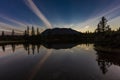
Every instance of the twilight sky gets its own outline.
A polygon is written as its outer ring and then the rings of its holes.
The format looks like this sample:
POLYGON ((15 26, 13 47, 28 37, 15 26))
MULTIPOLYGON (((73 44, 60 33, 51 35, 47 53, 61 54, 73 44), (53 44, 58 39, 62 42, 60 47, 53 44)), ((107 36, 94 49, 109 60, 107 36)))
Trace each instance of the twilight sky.
POLYGON ((89 31, 94 31, 95 28, 99 21, 102 16, 105 16, 108 20, 109 21, 108 24, 110 24, 113 30, 114 29, 120 27, 120 0, 0 0, 0 30, 9 30, 13 28, 17 30, 24 29, 26 28, 26 24, 27 25, 38 27, 41 29, 45 29, 49 28, 58 27, 65 28, 63 27, 70 28, 80 31, 86 31, 91 30, 89 31))

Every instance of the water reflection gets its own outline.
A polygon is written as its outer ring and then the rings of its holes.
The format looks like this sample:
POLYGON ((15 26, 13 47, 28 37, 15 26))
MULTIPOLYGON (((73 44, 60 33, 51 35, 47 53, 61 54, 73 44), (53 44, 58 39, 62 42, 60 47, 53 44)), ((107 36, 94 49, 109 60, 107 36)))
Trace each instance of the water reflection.
MULTIPOLYGON (((20 77, 20 73, 24 73, 23 77, 25 78, 20 79, 16 78, 11 80, 24 80, 22 79, 29 80, 41 80, 39 79, 46 80, 62 80, 60 79, 67 80, 65 79, 74 80, 109 80, 109 76, 110 78, 114 78, 110 80, 120 79, 120 77, 119 76, 115 77, 111 77, 111 76, 106 73, 108 73, 113 75, 116 76, 116 74, 114 74, 111 72, 109 71, 116 69, 114 68, 111 69, 112 66, 116 66, 119 67, 120 65, 120 53, 107 52, 102 50, 100 50, 98 46, 94 46, 94 48, 93 49, 93 44, 88 44, 70 43, 46 43, 42 44, 34 43, 12 43, 8 44, 0 44, 0 46, 3 52, 7 52, 9 46, 12 51, 12 53, 18 53, 18 49, 22 47, 27 53, 28 55, 26 56, 18 55, 18 57, 14 56, 10 57, 14 60, 11 61, 12 64, 11 65, 12 67, 7 68, 8 64, 10 67, 10 62, 8 63, 7 64, 2 63, 2 59, 1 62, 2 65, 3 64, 7 66, 1 68, 1 64, 0 67, 0 71, 3 68, 3 72, 5 73, 8 70, 13 68, 13 64, 14 64, 14 68, 18 68, 18 71, 16 69, 15 72, 11 72, 11 74, 14 73, 18 77, 20 77), (41 52, 45 47, 46 51, 45 52, 41 52), (23 69, 19 68, 22 66, 16 66, 18 65, 22 65, 23 67, 23 69), (19 59, 18 62, 14 62, 17 60, 15 59, 19 59), (27 77, 25 77, 25 76, 27 71, 27 77), (103 74, 106 78, 104 78, 102 76, 103 74), (18 72, 20 72, 19 73, 15 73, 18 72), (36 54, 39 53, 41 54, 36 54), (34 55, 29 55, 32 54, 34 55), (71 51, 72 49, 72 53, 71 51), (107 74, 107 78, 106 76, 107 74), (23 57, 20 57, 21 56, 23 57)), ((8 55, 5 59, 10 61, 8 55)), ((3 77, 3 74, 0 72, 0 80, 1 78, 1 74, 3 77)), ((9 76, 8 75, 4 75, 5 76, 9 76)), ((21 52, 20 54, 22 54, 21 52)), ((7 72, 6 74, 8 74, 7 72)))
POLYGON ((37 64, 36 66, 35 64, 35 66, 30 74, 28 78, 28 80, 33 80, 35 76, 43 65, 47 59, 48 59, 52 52, 52 50, 48 50, 46 54, 44 56, 37 64), (32 73, 32 74, 31 75, 31 73, 32 73))
MULTIPOLYGON (((21 43, 23 44, 19 43, 15 44, 17 43, 11 43, 9 44, 1 44, 0 46, 1 46, 3 51, 5 52, 6 48, 6 46, 11 45, 11 46, 13 53, 15 52, 16 48, 16 46, 22 45, 24 47, 24 51, 25 49, 28 53, 28 56, 31 52, 34 56, 35 52, 36 49, 38 54, 40 52, 40 50, 39 52, 40 48, 41 45, 48 49, 70 49, 78 45, 78 43, 54 43, 56 44, 52 43, 41 44, 33 43, 21 43), (29 51, 32 50, 32 52, 29 51)), ((85 45, 90 46, 88 44, 85 45)))
POLYGON ((95 49, 97 53, 96 54, 97 54, 97 60, 96 60, 98 62, 98 64, 103 74, 106 74, 108 72, 109 69, 112 65, 117 65, 117 66, 120 66, 120 57, 119 57, 120 56, 120 52, 117 51, 117 52, 113 49, 113 51, 111 51, 112 49, 111 50, 107 48, 105 48, 103 46, 104 50, 102 48, 100 48, 100 46, 96 46, 95 49), (109 51, 107 52, 107 50, 109 51), (111 52, 110 51, 111 51, 111 52), (114 52, 113 52, 114 51, 114 52))

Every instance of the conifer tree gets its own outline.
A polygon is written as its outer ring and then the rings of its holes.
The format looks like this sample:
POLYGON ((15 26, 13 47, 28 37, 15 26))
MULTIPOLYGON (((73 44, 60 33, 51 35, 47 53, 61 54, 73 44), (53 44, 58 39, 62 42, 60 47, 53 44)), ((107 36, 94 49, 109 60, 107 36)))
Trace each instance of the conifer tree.
POLYGON ((31 35, 34 36, 35 35, 35 31, 33 26, 32 25, 32 30, 31 35))
POLYGON ((109 25, 107 25, 108 20, 104 17, 102 17, 101 20, 98 25, 96 31, 97 32, 99 33, 100 32, 110 31, 111 29, 109 25))
POLYGON ((4 36, 5 35, 3 30, 2 32, 2 36, 4 36))
POLYGON ((39 35, 40 34, 39 29, 38 27, 37 29, 37 35, 39 35))

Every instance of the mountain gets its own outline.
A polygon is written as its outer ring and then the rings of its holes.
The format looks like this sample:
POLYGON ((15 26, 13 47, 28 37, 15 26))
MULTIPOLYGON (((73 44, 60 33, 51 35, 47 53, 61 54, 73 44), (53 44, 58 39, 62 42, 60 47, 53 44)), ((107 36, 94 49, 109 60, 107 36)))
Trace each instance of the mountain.
POLYGON ((72 35, 74 34, 77 35, 81 33, 70 28, 54 28, 52 29, 48 29, 41 33, 41 35, 47 36, 48 35, 72 35))
POLYGON ((51 29, 48 29, 41 33, 41 37, 43 40, 52 41, 70 41, 75 40, 73 41, 78 40, 78 37, 79 39, 82 35, 82 33, 69 28, 55 28, 51 29))

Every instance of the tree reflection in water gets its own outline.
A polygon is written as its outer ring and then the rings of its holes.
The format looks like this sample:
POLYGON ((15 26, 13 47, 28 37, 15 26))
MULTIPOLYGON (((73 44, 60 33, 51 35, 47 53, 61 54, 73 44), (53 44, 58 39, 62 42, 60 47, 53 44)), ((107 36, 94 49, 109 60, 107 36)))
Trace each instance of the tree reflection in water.
POLYGON ((48 49, 66 49, 70 48, 69 49, 74 47, 79 44, 77 43, 54 43, 56 44, 50 43, 46 43, 42 44, 38 43, 7 43, 3 44, 5 43, 1 44, 0 45, 1 46, 3 51, 5 52, 6 50, 6 48, 9 44, 11 47, 14 54, 15 51, 17 46, 22 45, 25 51, 26 50, 28 54, 28 56, 31 52, 34 56, 35 52, 36 49, 37 53, 41 52, 40 51, 39 52, 40 48, 41 45, 48 49))
POLYGON ((109 52, 105 51, 105 52, 99 49, 98 50, 96 46, 95 49, 97 53, 96 52, 97 56, 97 60, 96 61, 98 62, 98 66, 99 66, 103 74, 106 74, 107 73, 109 68, 113 65, 115 65, 120 66, 120 56, 119 58, 120 54, 119 52, 117 53, 113 52, 109 52))
MULTIPOLYGON (((81 45, 78 43, 54 43, 56 44, 50 43, 39 44, 41 43, 37 44, 39 43, 12 43, 8 44, 6 43, 4 44, 0 44, 0 47, 1 45, 3 51, 5 52, 6 50, 6 46, 11 45, 13 53, 14 53, 17 47, 17 46, 21 45, 25 48, 23 49, 26 50, 28 54, 28 55, 32 53, 34 56, 35 52, 39 53, 40 51, 39 52, 41 45, 48 49, 70 49, 78 45, 81 45)), ((96 60, 100 69, 104 75, 105 74, 110 70, 108 69, 112 66, 110 65, 116 65, 120 66, 120 53, 106 52, 105 50, 105 52, 98 49, 97 50, 98 46, 94 46, 95 48, 96 53, 97 51, 96 55, 97 53, 97 58, 96 60)), ((47 58, 48 56, 49 58, 48 54, 51 54, 47 52, 46 56, 44 57, 43 58, 38 64, 39 64, 39 69, 40 68, 40 64, 41 66, 47 58)), ((35 66, 35 70, 32 71, 37 71, 38 68, 36 67, 35 66)), ((90 44, 86 44, 87 48, 89 45, 90 44)), ((34 78, 34 74, 37 72, 32 72, 34 73, 33 76, 34 78)))

